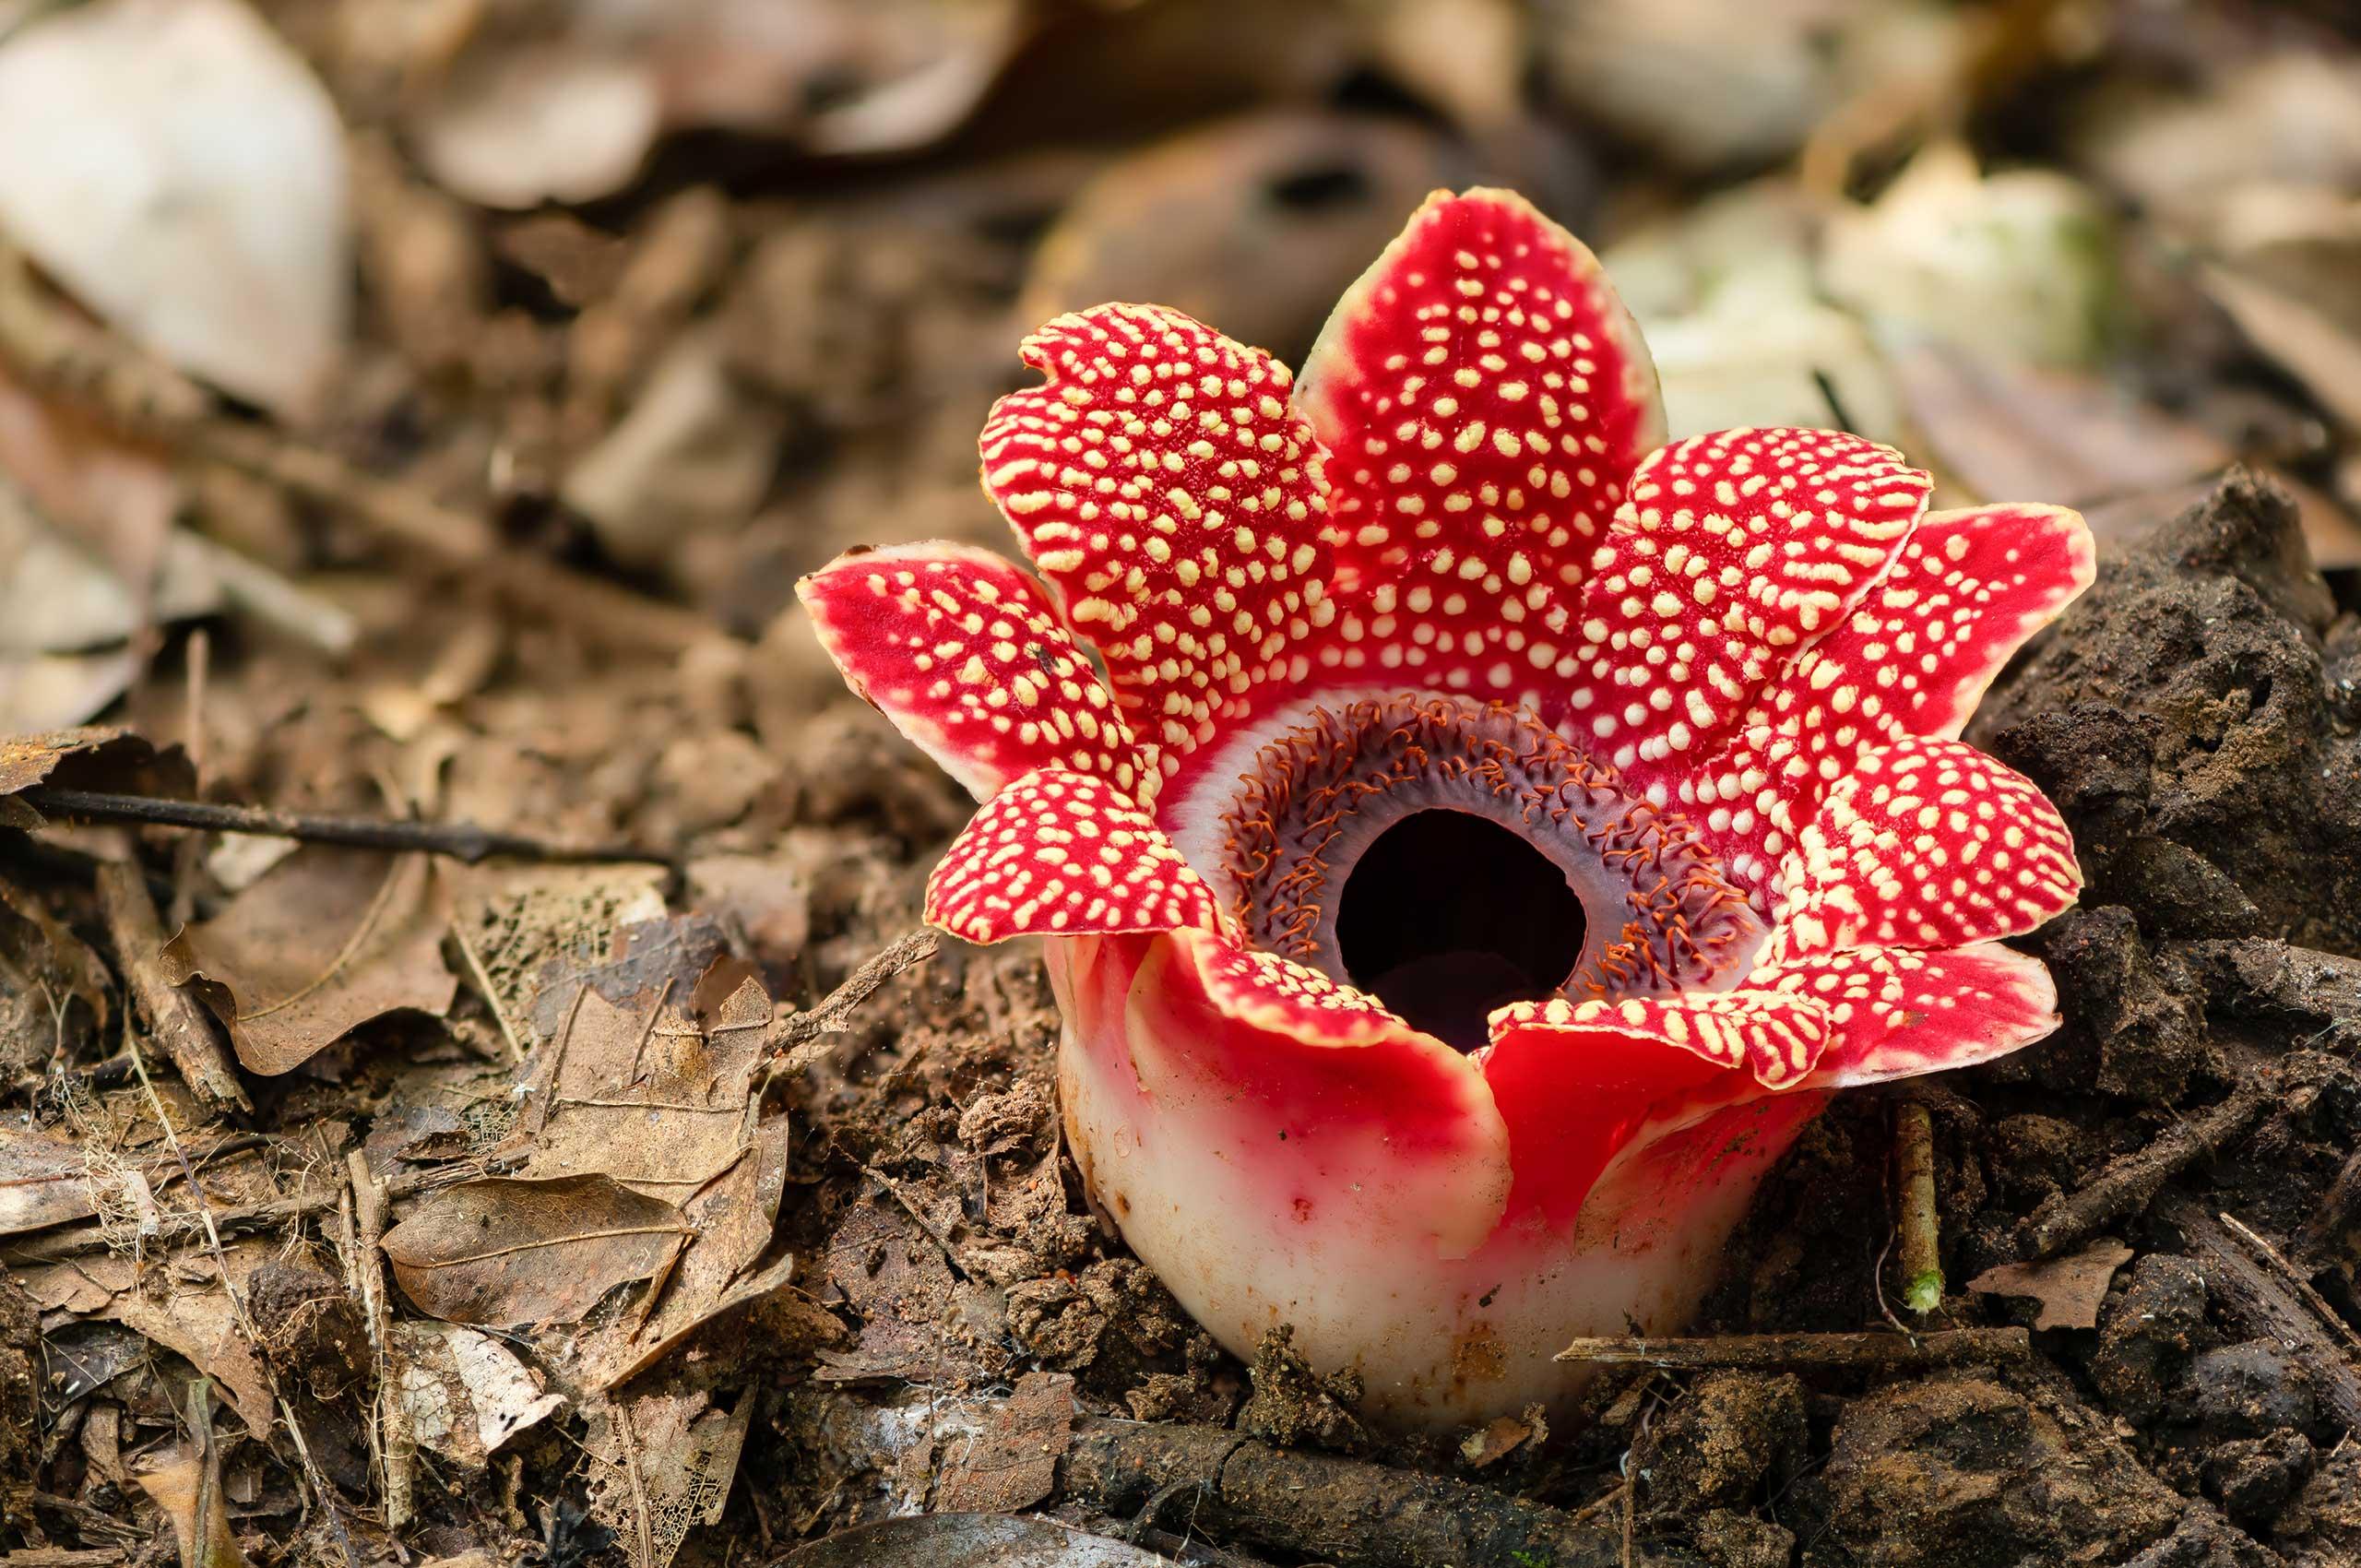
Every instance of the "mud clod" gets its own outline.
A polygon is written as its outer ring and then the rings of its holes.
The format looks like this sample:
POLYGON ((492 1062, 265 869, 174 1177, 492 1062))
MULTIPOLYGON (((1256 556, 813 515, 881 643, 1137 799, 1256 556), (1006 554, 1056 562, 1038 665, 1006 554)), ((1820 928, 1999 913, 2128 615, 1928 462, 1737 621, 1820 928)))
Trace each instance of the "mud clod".
POLYGON ((2153 1253, 2136 1262, 2125 1290, 2106 1309, 2091 1372, 2101 1394, 2118 1413, 2137 1423, 2151 1421, 2164 1409, 2168 1390, 2206 1335, 2206 1281, 2196 1265, 2187 1258, 2153 1253))
POLYGON ((1350 1372, 1325 1378, 1316 1373, 1293 1345, 1293 1325, 1280 1324, 1264 1334, 1250 1367, 1252 1392, 1238 1416, 1239 1430, 1283 1448, 1311 1447, 1348 1454, 1368 1452, 1370 1437, 1352 1409, 1363 1395, 1359 1377, 1350 1372))

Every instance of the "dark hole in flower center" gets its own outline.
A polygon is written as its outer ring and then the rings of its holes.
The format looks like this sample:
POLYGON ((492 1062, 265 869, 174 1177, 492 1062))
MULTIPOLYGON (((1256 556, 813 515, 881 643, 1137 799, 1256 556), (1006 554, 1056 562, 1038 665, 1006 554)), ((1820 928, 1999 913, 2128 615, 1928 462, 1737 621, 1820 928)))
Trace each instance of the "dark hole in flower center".
POLYGON ((1384 831, 1366 849, 1347 877, 1337 913, 1337 947, 1352 984, 1374 994, 1407 1022, 1464 1051, 1485 1044, 1487 1015, 1502 1004, 1550 995, 1569 979, 1582 955, 1586 923, 1582 906, 1560 868, 1518 835, 1483 817, 1448 808, 1416 812, 1384 831))

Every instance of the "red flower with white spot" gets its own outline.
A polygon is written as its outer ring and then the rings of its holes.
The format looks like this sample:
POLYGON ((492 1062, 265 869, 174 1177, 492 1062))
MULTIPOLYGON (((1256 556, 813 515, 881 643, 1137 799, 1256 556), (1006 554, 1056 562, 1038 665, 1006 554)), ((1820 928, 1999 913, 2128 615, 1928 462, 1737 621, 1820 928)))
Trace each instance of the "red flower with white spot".
POLYGON ((2055 993, 2042 966, 1999 944, 2066 909, 2081 883, 2064 825, 2034 786, 1954 738, 2001 662, 2088 584, 2092 543, 2073 512, 2023 505, 1926 515, 1929 481, 1890 449, 1839 432, 1742 429, 1668 445, 1643 341, 1585 248, 1510 193, 1433 197, 1339 305, 1301 375, 1168 309, 1112 304, 1050 323, 1023 350, 1044 383, 1002 399, 982 434, 983 477, 1050 589, 987 553, 939 543, 848 554, 801 586, 816 628, 852 684, 987 802, 932 877, 928 918, 971 941, 1043 934, 1066 1023, 1060 1087, 1070 1141, 1095 1196, 1197 1319, 1240 1354, 1282 1322, 1318 1365, 1358 1368, 1374 1406, 1402 1420, 1455 1421, 1564 1396, 1576 1375, 1549 1356, 1575 1334, 1676 1330, 1694 1309, 1760 1177, 1838 1087, 1989 1060, 2051 1030, 2055 993))

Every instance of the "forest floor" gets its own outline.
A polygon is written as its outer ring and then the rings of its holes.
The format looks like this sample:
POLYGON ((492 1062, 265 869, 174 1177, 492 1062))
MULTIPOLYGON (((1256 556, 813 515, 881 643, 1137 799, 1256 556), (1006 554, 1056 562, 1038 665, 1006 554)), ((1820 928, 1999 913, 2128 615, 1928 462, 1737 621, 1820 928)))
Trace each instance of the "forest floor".
POLYGON ((325 253, 360 282, 320 379, 279 374, 316 343, 274 255, 255 264, 286 309, 204 348, 148 339, 79 261, 16 222, 1 132, 0 992, 0 1564, 603 1565, 1085 1563, 1977 1568, 2059 1563, 2319 1568, 2361 1562, 2361 55, 2327 7, 1898 5, 1716 53, 1707 0, 1674 32, 1646 6, 1374 5, 797 4, 793 47, 668 22, 618 53, 544 7, 493 6, 461 40, 346 0, 262 8, 332 108, 350 218, 325 253), (1433 185, 1518 184, 1600 248, 1658 350, 1676 425, 1845 422, 1935 467, 1947 494, 2076 504, 2101 539, 2099 583, 1998 683, 1969 734, 2058 802, 2091 884, 2079 907, 2025 942, 2057 974, 2065 1027, 1988 1067, 1840 1098, 1774 1175, 1731 1252, 1691 1365, 1608 1367, 1575 1413, 1418 1439, 1374 1434, 1277 1339, 1246 1364, 1217 1348, 1087 1206, 1052 1099, 1058 1021, 1036 947, 938 944, 917 925, 923 879, 971 802, 843 688, 791 602, 794 577, 855 543, 1005 539, 976 481, 975 432, 1038 320, 1109 296, 1168 302, 1298 362, 1335 297, 1433 185), (1929 1134, 1946 1294, 1905 1322, 1892 1252, 1900 1129, 1929 1134), (611 88, 664 83, 662 130, 609 146, 611 88), (1678 116, 1640 86, 1675 66, 1708 84, 1678 116), (579 95, 589 122, 526 101, 525 81, 579 95))

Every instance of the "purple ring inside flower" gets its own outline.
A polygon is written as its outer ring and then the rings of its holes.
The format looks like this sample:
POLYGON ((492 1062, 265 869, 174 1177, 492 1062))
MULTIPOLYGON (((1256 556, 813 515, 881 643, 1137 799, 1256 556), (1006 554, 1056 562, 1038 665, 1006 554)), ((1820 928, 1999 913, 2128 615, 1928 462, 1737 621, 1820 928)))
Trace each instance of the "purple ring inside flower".
POLYGON ((1222 812, 1217 890, 1252 944, 1372 992, 1406 1021, 1465 1051, 1486 1044, 1491 1012, 1514 1002, 1714 988, 1740 973, 1759 944, 1762 927, 1684 821, 1631 795, 1611 769, 1515 707, 1453 696, 1406 696, 1311 707, 1301 722, 1260 747, 1222 812))

